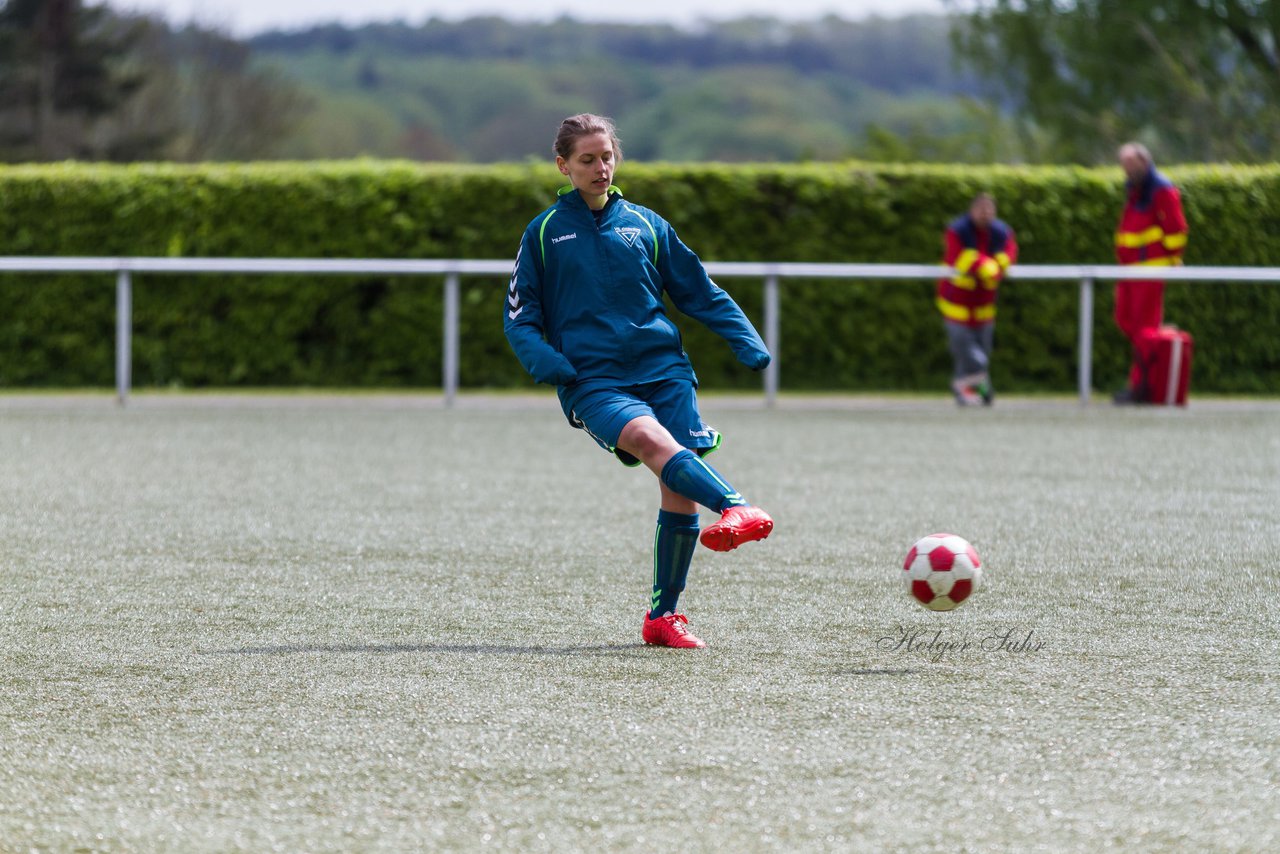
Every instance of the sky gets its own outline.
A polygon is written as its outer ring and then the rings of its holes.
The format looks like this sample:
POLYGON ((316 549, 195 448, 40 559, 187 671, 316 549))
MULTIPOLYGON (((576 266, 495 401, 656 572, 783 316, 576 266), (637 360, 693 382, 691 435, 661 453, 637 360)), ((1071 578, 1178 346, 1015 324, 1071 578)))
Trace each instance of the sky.
POLYGON ((297 29, 334 21, 350 24, 378 21, 403 20, 415 25, 433 17, 455 19, 492 13, 516 20, 550 20, 565 14, 584 21, 661 22, 690 25, 704 19, 721 19, 757 15, 797 20, 815 19, 830 13, 854 19, 874 14, 891 17, 914 12, 943 12, 946 0, 784 0, 640 0, 606 3, 560 0, 474 0, 355 0, 161 0, 108 0, 108 5, 119 9, 159 13, 175 24, 194 22, 245 36, 268 29, 297 29))

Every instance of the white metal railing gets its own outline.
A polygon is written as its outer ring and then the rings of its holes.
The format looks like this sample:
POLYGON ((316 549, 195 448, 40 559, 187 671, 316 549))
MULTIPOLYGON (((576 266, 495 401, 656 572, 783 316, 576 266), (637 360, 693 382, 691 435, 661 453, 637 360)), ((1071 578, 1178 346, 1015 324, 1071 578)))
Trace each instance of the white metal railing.
MULTIPOLYGON (((45 257, 0 257, 0 272, 29 273, 116 273, 117 303, 116 330, 116 389, 119 402, 126 403, 131 385, 132 321, 132 278, 134 274, 265 274, 444 276, 443 361, 442 383, 446 405, 455 403, 459 374, 459 306, 460 278, 464 275, 509 276, 514 262, 510 260, 307 259, 45 257)), ((1242 267, 1158 267, 1099 265, 1015 265, 1008 274, 1012 280, 1079 281, 1078 390, 1081 403, 1087 403, 1091 394, 1092 340, 1095 282, 1121 279, 1224 283, 1280 283, 1280 268, 1242 267)), ((954 272, 941 265, 907 264, 845 264, 770 262, 709 262, 705 264, 712 277, 764 279, 763 338, 774 358, 764 373, 764 391, 767 405, 776 403, 780 372, 780 281, 785 278, 908 280, 934 279, 954 272)))

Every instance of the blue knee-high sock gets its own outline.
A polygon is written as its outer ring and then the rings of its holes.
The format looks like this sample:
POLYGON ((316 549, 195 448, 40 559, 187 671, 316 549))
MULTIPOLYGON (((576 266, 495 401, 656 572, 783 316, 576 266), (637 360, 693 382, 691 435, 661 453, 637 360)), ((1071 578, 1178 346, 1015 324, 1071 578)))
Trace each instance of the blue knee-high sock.
POLYGON ((690 564, 697 544, 699 532, 698 514, 683 514, 660 510, 658 517, 654 546, 654 571, 650 613, 651 619, 675 612, 680 593, 684 590, 690 564))
POLYGON ((723 477, 692 451, 682 450, 673 456, 662 469, 661 480, 671 490, 710 509, 721 513, 729 507, 748 504, 745 500, 723 477))

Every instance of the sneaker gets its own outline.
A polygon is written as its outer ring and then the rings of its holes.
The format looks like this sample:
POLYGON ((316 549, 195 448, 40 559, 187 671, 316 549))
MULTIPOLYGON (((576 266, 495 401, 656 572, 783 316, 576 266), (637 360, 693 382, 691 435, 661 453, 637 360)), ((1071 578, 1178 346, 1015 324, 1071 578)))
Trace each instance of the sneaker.
POLYGON ((773 520, 766 512, 755 506, 744 505, 731 507, 725 510, 719 520, 703 530, 700 536, 700 542, 708 549, 724 552, 729 551, 744 543, 767 538, 774 527, 773 520))
POLYGON ((962 407, 978 405, 983 400, 970 381, 981 376, 979 375, 952 380, 951 389, 957 405, 962 407))
POLYGON ((688 618, 682 614, 669 614, 665 616, 651 619, 646 611, 642 629, 642 638, 645 644, 675 648, 706 648, 705 642, 693 635, 687 628, 688 618))
POLYGON ((993 387, 990 382, 983 382, 977 386, 977 392, 984 406, 992 406, 994 401, 995 395, 993 387))

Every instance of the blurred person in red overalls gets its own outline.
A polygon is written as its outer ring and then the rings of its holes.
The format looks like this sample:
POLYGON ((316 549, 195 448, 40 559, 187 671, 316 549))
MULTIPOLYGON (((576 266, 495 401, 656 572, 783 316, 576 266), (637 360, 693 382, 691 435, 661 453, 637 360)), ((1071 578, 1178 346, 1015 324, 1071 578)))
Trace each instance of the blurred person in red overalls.
POLYGON ((995 395, 989 371, 994 338, 997 290, 1006 273, 1018 256, 1014 230, 997 217, 996 202, 990 194, 981 193, 972 200, 968 212, 950 223, 944 235, 944 263, 955 271, 953 275, 938 281, 936 304, 943 317, 953 361, 952 393, 959 405, 992 404, 995 395))
MULTIPOLYGON (((1180 265, 1187 240, 1187 226, 1178 189, 1156 168, 1149 150, 1139 143, 1129 143, 1119 148, 1118 157, 1126 176, 1126 202, 1115 237, 1117 261, 1123 265, 1164 266, 1180 265)), ((1115 296, 1115 318, 1120 330, 1132 341, 1134 352, 1128 385, 1114 395, 1117 404, 1140 403, 1146 399, 1142 368, 1146 355, 1142 352, 1144 332, 1158 328, 1162 322, 1164 282, 1154 280, 1118 281, 1115 296)))

